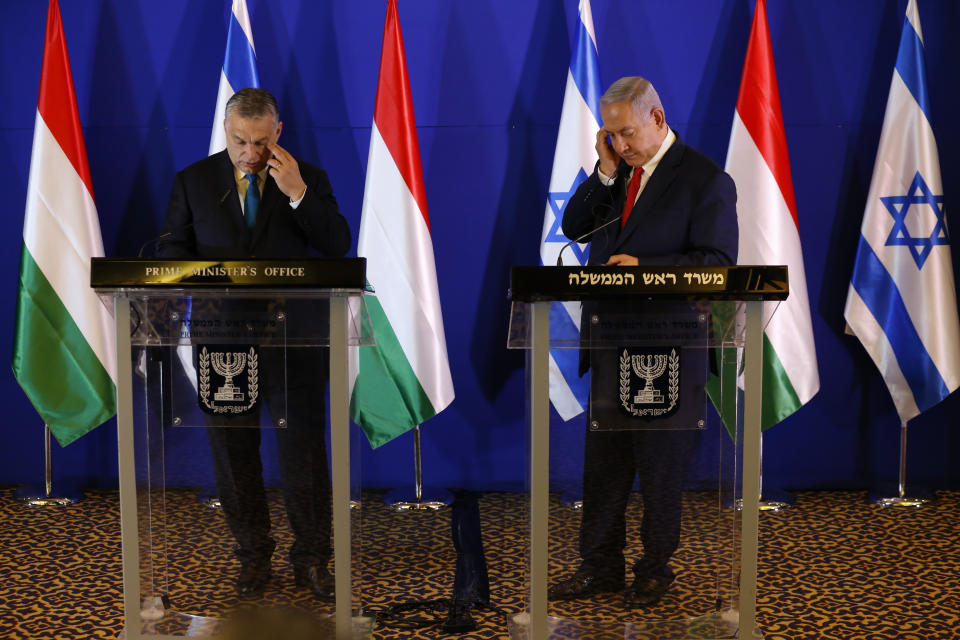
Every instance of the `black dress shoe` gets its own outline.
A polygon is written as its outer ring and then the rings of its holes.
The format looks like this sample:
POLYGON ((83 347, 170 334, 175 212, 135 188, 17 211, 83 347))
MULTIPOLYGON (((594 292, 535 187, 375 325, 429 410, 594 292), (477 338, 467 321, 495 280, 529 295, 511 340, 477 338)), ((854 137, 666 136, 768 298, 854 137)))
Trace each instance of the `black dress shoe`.
POLYGON ((621 591, 624 586, 623 576, 616 576, 608 574, 596 574, 579 570, 570 577, 551 586, 548 590, 548 600, 569 600, 587 597, 597 594, 621 591))
POLYGON ((295 582, 297 586, 304 587, 308 587, 318 599, 331 602, 335 600, 335 585, 334 578, 325 567, 318 565, 313 565, 306 567, 295 567, 295 582))
POLYGON ((269 562, 249 562, 241 564, 240 572, 237 581, 237 590, 239 595, 243 597, 257 597, 263 593, 271 575, 269 562))
POLYGON ((645 577, 637 577, 625 594, 625 605, 627 609, 649 607, 657 603, 668 589, 674 578, 671 576, 651 577, 647 576, 645 577))

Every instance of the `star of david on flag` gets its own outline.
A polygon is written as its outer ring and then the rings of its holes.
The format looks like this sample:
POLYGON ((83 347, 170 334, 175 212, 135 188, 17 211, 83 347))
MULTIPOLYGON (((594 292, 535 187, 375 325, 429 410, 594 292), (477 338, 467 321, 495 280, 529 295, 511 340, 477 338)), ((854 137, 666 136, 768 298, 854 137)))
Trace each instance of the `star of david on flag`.
MULTIPOLYGON (((597 132, 600 127, 599 99, 601 94, 597 53, 590 1, 581 0, 576 39, 567 76, 559 130, 541 235, 540 260, 542 265, 555 265, 562 248, 568 241, 560 229, 564 208, 578 187, 594 169, 597 157, 594 146, 597 132)), ((550 349, 550 399, 562 420, 569 420, 585 410, 588 396, 588 380, 578 375, 578 355, 576 349, 550 349)), ((580 303, 553 302, 550 313, 550 334, 555 339, 578 341, 580 322, 580 303)), ((562 253, 562 265, 582 265, 587 262, 588 246, 575 243, 562 253)))
POLYGON ((938 154, 931 121, 924 64, 924 46, 916 0, 909 0, 858 245, 857 253, 844 313, 849 332, 857 336, 880 371, 903 424, 945 398, 960 385, 960 330, 938 154))
POLYGON ((894 225, 886 242, 886 246, 908 246, 919 270, 922 268, 934 245, 950 245, 945 220, 944 197, 933 194, 918 170, 905 196, 880 197, 881 201, 895 221, 894 225), (929 236, 912 236, 907 225, 907 215, 912 210, 916 211, 915 216, 921 218, 920 225, 922 222, 924 205, 929 206, 935 217, 935 223, 929 236), (920 206, 911 209, 911 204, 920 206))
MULTIPOLYGON (((561 222, 566 205, 572 197, 581 183, 587 179, 587 174, 581 167, 568 191, 550 191, 548 197, 548 204, 553 215, 553 220, 543 240, 544 243, 559 243, 561 248, 570 240, 561 231, 561 222)), ((574 243, 566 251, 572 251, 580 265, 586 265, 589 252, 578 243, 574 243)))

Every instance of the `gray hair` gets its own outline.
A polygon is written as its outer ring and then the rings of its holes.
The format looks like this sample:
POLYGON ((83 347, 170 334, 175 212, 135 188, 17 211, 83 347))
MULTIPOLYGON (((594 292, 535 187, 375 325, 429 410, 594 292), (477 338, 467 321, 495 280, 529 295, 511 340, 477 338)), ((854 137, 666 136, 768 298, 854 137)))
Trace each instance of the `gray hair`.
POLYGON ((233 113, 242 118, 255 119, 268 115, 272 115, 275 123, 279 122, 279 111, 276 99, 271 93, 263 89, 255 88, 243 88, 235 93, 227 102, 225 106, 225 120, 233 113))
POLYGON ((612 84, 600 98, 600 105, 605 106, 616 103, 625 102, 630 102, 636 113, 644 119, 649 119, 652 110, 656 108, 663 109, 658 93, 649 81, 639 76, 621 78, 612 84))

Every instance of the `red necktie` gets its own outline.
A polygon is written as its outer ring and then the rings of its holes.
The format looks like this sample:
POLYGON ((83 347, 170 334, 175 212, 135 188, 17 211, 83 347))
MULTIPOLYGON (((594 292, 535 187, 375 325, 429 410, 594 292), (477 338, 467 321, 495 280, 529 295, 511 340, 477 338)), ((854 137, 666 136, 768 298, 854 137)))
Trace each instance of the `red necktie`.
POLYGON ((640 187, 643 171, 643 167, 637 167, 634 172, 628 186, 627 195, 621 220, 621 229, 624 228, 634 206, 640 187))

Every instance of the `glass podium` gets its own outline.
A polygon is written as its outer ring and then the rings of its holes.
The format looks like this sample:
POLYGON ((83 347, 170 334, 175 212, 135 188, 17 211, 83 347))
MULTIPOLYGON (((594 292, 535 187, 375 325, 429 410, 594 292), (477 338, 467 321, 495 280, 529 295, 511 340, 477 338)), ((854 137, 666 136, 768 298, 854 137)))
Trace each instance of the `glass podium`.
POLYGON ((508 348, 526 350, 529 545, 524 562, 523 610, 508 619, 511 639, 705 640, 762 637, 755 622, 762 352, 763 328, 787 293, 787 267, 514 267, 508 348), (590 376, 587 412, 567 423, 550 425, 550 386, 560 361, 573 362, 590 376), (586 563, 603 564, 614 580, 609 589, 580 599, 549 599, 547 589, 577 572, 583 555, 586 563), (590 472, 575 480, 558 470, 579 467, 564 454, 550 457, 562 440, 570 452, 571 429, 584 440, 590 472), (629 606, 625 597, 635 573, 640 578, 653 578, 670 586, 642 606, 629 606), (580 325, 550 321, 557 305, 567 305, 580 316, 580 325), (561 494, 583 496, 583 510, 572 510, 561 494))
POLYGON ((357 568, 360 555, 359 506, 359 430, 351 430, 348 415, 348 351, 375 343, 364 303, 364 259, 320 260, 177 261, 94 258, 90 284, 114 310, 118 360, 117 400, 124 626, 121 636, 129 640, 219 636, 233 615, 253 607, 309 610, 339 640, 368 637, 372 621, 352 613, 361 610, 363 597, 357 568), (239 496, 262 495, 267 513, 252 514, 241 508, 239 519, 269 518, 270 537, 275 541, 270 581, 263 593, 252 599, 237 595, 237 535, 231 527, 225 490, 239 496), (316 527, 300 525, 299 531, 329 528, 332 541, 328 567, 334 578, 334 602, 323 602, 295 580, 292 556, 316 541, 302 542, 293 521, 308 512, 316 527), (260 451, 257 461, 239 470, 232 450, 240 446, 260 451), (209 508, 197 497, 204 492, 222 497, 223 508, 209 508), (296 484, 304 490, 296 494, 280 488, 296 484), (327 435, 329 465, 321 464, 327 435), (302 472, 306 466, 319 469, 315 475, 302 472), (310 494, 309 506, 297 501, 310 494), (329 379, 329 400, 323 401, 329 379))

